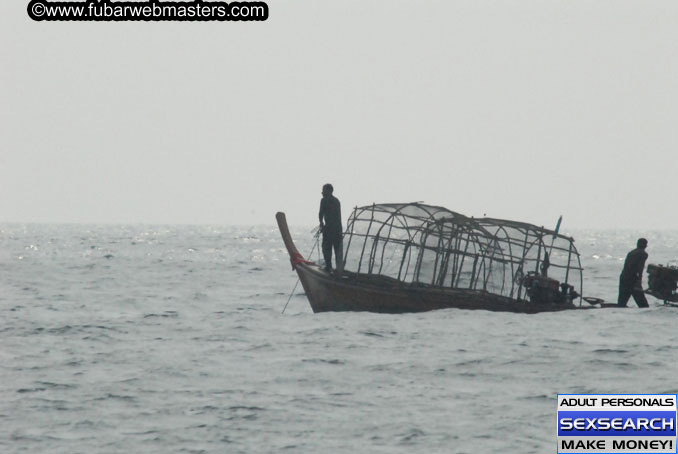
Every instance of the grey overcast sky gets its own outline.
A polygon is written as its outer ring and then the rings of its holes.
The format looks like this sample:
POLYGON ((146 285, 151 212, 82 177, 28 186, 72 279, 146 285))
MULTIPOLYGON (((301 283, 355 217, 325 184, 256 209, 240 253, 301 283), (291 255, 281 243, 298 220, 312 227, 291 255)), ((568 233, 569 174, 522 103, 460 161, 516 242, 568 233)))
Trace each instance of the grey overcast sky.
POLYGON ((242 23, 113 23, 33 22, 26 13, 27 0, 1 1, 0 14, 0 222, 274 224, 274 212, 285 210, 292 225, 316 224, 322 183, 333 182, 346 218, 351 207, 376 202, 427 201, 468 215, 504 217, 552 227, 561 213, 568 227, 678 228, 678 1, 485 0, 371 1, 269 0, 269 21, 242 23))

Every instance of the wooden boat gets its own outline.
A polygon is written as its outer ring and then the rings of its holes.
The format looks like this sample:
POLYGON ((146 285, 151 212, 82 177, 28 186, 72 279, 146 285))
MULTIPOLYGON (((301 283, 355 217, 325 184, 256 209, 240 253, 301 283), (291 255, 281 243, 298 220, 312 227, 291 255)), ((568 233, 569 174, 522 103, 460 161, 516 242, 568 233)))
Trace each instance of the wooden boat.
POLYGON ((488 218, 470 218, 443 208, 419 203, 377 204, 355 208, 349 219, 344 237, 344 270, 331 273, 317 264, 307 261, 298 251, 289 232, 285 214, 279 211, 276 217, 283 241, 314 312, 337 311, 366 311, 384 313, 420 312, 446 308, 477 309, 523 313, 533 313, 592 307, 582 305, 582 267, 573 239, 553 231, 525 223, 488 218))

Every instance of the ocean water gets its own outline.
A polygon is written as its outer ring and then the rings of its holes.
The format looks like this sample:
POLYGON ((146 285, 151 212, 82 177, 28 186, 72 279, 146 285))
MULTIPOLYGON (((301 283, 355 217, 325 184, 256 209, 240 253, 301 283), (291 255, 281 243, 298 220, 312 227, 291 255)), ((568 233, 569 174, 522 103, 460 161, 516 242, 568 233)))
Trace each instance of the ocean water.
MULTIPOLYGON (((651 309, 611 309, 528 315, 452 309, 419 314, 389 315, 362 313, 312 313, 300 285, 284 313, 280 314, 296 281, 276 227, 0 225, 0 452, 5 453, 413 453, 555 453, 556 393, 676 393, 678 389, 678 308, 666 307, 649 296, 651 309)), ((585 294, 614 302, 622 259, 641 234, 649 239, 649 263, 678 263, 678 232, 573 231, 585 268, 585 294)), ((302 253, 310 251, 314 243, 307 227, 291 229, 302 253)))

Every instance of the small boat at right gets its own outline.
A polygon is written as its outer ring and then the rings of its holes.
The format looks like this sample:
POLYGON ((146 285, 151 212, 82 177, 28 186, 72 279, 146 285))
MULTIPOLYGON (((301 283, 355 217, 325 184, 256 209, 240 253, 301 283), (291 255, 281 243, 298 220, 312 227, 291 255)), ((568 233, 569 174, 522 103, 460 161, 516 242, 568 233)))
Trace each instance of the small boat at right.
POLYGON ((649 264, 647 267, 648 281, 648 287, 646 293, 658 299, 663 300, 665 305, 678 306, 678 267, 674 266, 649 264))

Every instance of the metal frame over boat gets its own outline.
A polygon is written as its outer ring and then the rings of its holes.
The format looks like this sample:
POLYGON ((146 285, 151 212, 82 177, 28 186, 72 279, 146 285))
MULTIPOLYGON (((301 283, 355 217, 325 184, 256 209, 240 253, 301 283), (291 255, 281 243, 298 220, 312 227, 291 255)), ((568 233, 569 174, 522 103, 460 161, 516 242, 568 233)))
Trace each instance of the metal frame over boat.
POLYGON ((532 224, 499 219, 467 217, 444 208, 420 203, 376 204, 355 208, 349 218, 344 236, 344 268, 342 272, 331 273, 302 257, 292 240, 284 213, 277 213, 276 218, 285 245, 314 312, 335 311, 365 311, 387 313, 419 312, 447 308, 478 309, 530 313, 582 308, 583 268, 572 238, 532 224))

